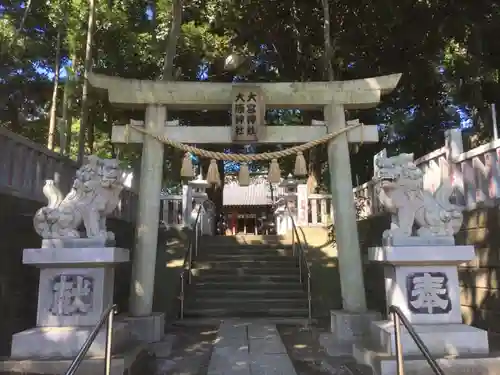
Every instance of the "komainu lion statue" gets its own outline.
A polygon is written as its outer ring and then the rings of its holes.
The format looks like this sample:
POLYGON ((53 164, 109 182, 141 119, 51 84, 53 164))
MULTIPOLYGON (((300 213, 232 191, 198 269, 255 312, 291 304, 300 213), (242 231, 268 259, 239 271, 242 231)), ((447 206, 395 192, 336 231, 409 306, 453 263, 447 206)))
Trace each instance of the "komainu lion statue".
POLYGON ((445 180, 434 194, 423 189, 423 173, 414 163, 413 154, 402 154, 392 157, 388 157, 385 149, 375 157, 374 163, 375 170, 373 179, 376 184, 379 200, 386 211, 392 213, 391 228, 385 231, 382 237, 386 240, 412 236, 414 223, 418 227, 416 234, 419 238, 431 240, 438 237, 447 237, 453 242, 453 235, 460 229, 463 218, 462 214, 463 208, 450 202, 450 198, 453 192, 453 188, 450 181, 445 180))
POLYGON ((79 229, 83 223, 87 238, 98 238, 108 241, 114 241, 114 234, 106 229, 106 219, 115 209, 119 202, 119 196, 123 188, 122 172, 117 159, 101 159, 93 155, 88 157, 86 161, 77 171, 72 188, 65 198, 52 180, 47 180, 42 192, 48 198, 48 205, 38 210, 34 217, 34 227, 37 233, 44 239, 80 238, 79 229))

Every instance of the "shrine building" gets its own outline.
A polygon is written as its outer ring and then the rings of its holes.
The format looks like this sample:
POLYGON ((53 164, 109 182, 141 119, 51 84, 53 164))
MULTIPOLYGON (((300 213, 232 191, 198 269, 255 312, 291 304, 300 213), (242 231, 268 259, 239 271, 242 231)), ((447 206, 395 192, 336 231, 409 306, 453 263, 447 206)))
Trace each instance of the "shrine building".
POLYGON ((239 234, 268 234, 270 229, 268 225, 263 225, 265 222, 269 224, 272 217, 272 209, 273 197, 275 200, 277 192, 273 194, 272 187, 266 180, 264 175, 264 178, 257 178, 248 186, 240 186, 237 181, 224 184, 223 197, 223 213, 225 221, 227 225, 226 234, 230 235, 239 234))

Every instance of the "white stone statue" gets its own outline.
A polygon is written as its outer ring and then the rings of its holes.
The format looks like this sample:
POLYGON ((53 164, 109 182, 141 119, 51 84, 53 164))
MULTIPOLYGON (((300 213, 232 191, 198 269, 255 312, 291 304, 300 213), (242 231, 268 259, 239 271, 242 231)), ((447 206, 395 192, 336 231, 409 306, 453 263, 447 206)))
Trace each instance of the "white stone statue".
POLYGON ((384 209, 392 214, 391 227, 383 233, 384 245, 439 244, 454 244, 454 235, 461 227, 463 218, 462 213, 463 207, 451 203, 450 198, 453 192, 453 188, 449 180, 444 180, 441 185, 434 194, 423 189, 423 173, 414 163, 413 154, 402 154, 392 157, 388 157, 385 149, 375 156, 374 163, 375 170, 373 180, 375 181, 378 198, 384 209), (417 227, 416 236, 413 236, 413 227, 415 223, 417 227))
POLYGON ((118 159, 101 159, 91 154, 81 167, 77 170, 72 189, 65 198, 52 180, 47 180, 42 192, 48 198, 48 205, 38 210, 34 217, 34 227, 37 233, 44 239, 59 239, 80 238, 79 228, 83 223, 87 238, 114 241, 114 234, 106 229, 106 219, 115 209, 119 202, 119 195, 123 188, 123 172, 119 166, 118 159))

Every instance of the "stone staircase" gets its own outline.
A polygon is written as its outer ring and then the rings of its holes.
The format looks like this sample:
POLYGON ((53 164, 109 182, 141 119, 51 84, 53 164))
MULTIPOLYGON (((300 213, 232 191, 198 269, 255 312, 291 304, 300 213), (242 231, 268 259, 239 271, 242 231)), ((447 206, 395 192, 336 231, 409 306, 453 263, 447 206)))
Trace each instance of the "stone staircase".
POLYGON ((307 295, 300 281, 298 259, 292 255, 292 245, 283 245, 278 236, 250 236, 235 236, 203 237, 193 271, 193 282, 187 291, 185 310, 185 318, 238 318, 308 318, 307 295))

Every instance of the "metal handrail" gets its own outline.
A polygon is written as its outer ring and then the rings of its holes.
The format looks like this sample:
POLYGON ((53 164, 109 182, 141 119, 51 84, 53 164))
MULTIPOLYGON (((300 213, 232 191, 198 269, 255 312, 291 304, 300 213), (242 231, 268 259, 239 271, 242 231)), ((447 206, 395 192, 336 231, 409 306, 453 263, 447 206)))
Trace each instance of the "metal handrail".
POLYGON ((181 280, 180 293, 179 297, 180 303, 180 319, 182 320, 184 317, 185 285, 187 280, 187 284, 191 284, 192 280, 192 266, 194 258, 198 255, 199 244, 200 226, 200 219, 202 211, 206 212, 208 208, 204 206, 208 204, 214 207, 214 203, 208 199, 201 203, 197 213, 196 218, 193 224, 192 229, 191 235, 189 238, 188 244, 184 259, 183 265, 183 269, 180 276, 181 280), (193 248, 194 250, 194 257, 193 254, 193 248))
POLYGON ((434 359, 429 350, 400 308, 392 304, 389 308, 389 313, 393 315, 395 330, 395 345, 397 361, 398 375, 404 375, 404 362, 401 341, 401 331, 400 322, 404 325, 413 340, 425 358, 435 375, 446 375, 435 359, 434 359))
POLYGON ((306 257, 303 245, 300 239, 298 230, 293 216, 287 202, 284 198, 280 198, 274 202, 274 206, 281 202, 285 202, 284 203, 292 224, 292 251, 294 256, 298 253, 299 267, 299 279, 302 284, 304 284, 303 273, 304 275, 304 269, 307 277, 307 284, 306 284, 308 303, 308 323, 310 327, 312 324, 312 306, 311 283, 311 270, 306 257))
POLYGON ((112 340, 113 318, 116 311, 117 305, 113 304, 106 309, 102 314, 99 320, 80 349, 76 356, 65 373, 65 375, 74 375, 80 366, 102 327, 107 320, 107 326, 105 350, 104 366, 105 370, 104 374, 109 375, 111 368, 111 350, 112 340))

